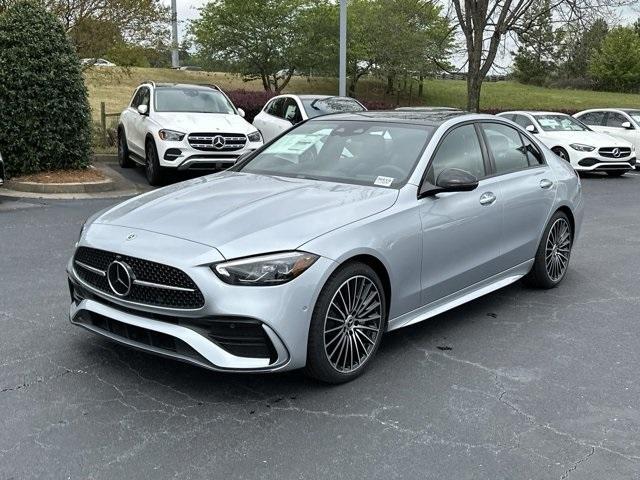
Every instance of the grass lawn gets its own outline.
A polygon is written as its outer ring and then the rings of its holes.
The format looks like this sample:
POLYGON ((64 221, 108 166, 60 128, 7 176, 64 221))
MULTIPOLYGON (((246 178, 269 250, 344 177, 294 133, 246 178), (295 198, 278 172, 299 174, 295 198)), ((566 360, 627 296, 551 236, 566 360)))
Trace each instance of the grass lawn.
MULTIPOLYGON (((261 81, 243 82, 238 75, 222 73, 179 71, 169 69, 121 68, 89 69, 85 74, 94 120, 99 122, 100 102, 105 101, 107 113, 120 112, 128 103, 135 87, 145 80, 154 80, 160 82, 214 83, 227 90, 232 89, 261 90, 261 81)), ((522 85, 515 82, 486 82, 483 87, 481 104, 484 109, 514 109, 577 110, 599 107, 640 107, 640 95, 563 89, 552 89, 522 85)), ((425 82, 424 98, 419 101, 414 97, 418 87, 414 86, 412 104, 464 107, 466 102, 466 85, 464 81, 446 80, 430 80, 425 82)), ((318 78, 294 77, 286 89, 286 92, 330 94, 337 93, 337 80, 332 78, 318 78)), ((357 94, 359 98, 370 100, 384 100, 395 103, 396 97, 385 96, 382 83, 378 80, 365 78, 359 82, 357 94)), ((410 101, 405 96, 400 103, 406 106, 410 101)))

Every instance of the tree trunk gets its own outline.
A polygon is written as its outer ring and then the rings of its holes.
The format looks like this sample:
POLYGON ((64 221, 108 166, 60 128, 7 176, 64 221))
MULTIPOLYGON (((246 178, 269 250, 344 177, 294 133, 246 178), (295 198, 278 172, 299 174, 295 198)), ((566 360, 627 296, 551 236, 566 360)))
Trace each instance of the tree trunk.
POLYGON ((394 74, 388 74, 387 77, 387 84, 385 93, 388 94, 394 93, 393 92, 393 90, 394 74))
POLYGON ((261 78, 264 90, 268 92, 272 91, 271 90, 270 82, 268 76, 263 72, 261 72, 261 78))
POLYGON ((419 78, 418 95, 419 98, 422 99, 423 95, 424 80, 424 76, 421 75, 419 78))
POLYGON ((470 69, 467 78, 467 95, 468 99, 467 106, 467 110, 471 112, 479 112, 480 108, 480 97, 482 84, 482 80, 480 77, 480 72, 476 72, 472 73, 470 69))

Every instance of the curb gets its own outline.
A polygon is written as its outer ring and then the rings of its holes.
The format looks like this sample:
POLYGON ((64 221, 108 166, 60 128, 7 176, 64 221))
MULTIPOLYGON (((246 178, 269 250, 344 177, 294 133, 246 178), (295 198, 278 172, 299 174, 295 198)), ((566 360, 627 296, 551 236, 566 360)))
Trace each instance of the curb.
POLYGON ((10 180, 5 184, 5 188, 15 191, 22 192, 48 194, 90 193, 101 193, 115 190, 115 184, 110 178, 102 181, 82 183, 49 183, 27 182, 21 182, 10 180))

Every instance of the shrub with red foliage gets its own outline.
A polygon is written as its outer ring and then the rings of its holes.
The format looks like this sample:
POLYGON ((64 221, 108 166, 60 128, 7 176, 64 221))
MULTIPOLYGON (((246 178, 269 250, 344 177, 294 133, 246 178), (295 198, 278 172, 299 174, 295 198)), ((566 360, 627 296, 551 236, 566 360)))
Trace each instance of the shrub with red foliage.
POLYGON ((260 111, 262 109, 269 99, 276 95, 272 92, 262 91, 249 91, 242 89, 237 90, 231 90, 225 92, 237 108, 242 108, 245 112, 245 118, 250 124, 254 118, 260 111))
POLYGON ((396 107, 392 103, 378 100, 358 100, 369 110, 392 110, 396 107))

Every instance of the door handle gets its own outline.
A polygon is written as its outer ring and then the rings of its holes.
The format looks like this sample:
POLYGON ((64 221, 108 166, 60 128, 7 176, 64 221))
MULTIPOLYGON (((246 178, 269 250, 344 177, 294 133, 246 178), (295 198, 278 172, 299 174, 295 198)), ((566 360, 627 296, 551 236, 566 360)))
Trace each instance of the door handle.
POLYGON ((492 193, 494 192, 486 192, 481 195, 479 201, 481 205, 486 206, 493 204, 496 200, 496 195, 492 193))
POLYGON ((548 189, 552 187, 553 186, 553 182, 550 180, 546 179, 542 179, 540 182, 540 187, 543 189, 548 189))

